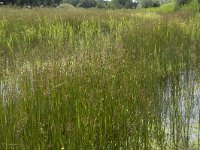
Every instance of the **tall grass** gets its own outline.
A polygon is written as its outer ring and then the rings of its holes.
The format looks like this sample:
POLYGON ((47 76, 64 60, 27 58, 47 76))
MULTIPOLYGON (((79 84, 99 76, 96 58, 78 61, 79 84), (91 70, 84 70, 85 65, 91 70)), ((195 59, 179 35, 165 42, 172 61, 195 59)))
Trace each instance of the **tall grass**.
POLYGON ((199 30, 198 16, 186 19, 187 15, 183 16, 173 15, 161 15, 151 12, 142 13, 136 11, 116 10, 112 11, 92 10, 74 10, 36 9, 30 10, 24 9, 0 8, 0 102, 0 149, 8 150, 13 149, 79 149, 189 149, 198 147, 199 134, 198 115, 198 93, 198 86, 199 46, 199 38, 197 30, 199 30), (192 117, 197 120, 192 122, 192 117), (193 108, 197 109, 194 113, 193 108), (191 132, 196 129, 194 134, 191 132))

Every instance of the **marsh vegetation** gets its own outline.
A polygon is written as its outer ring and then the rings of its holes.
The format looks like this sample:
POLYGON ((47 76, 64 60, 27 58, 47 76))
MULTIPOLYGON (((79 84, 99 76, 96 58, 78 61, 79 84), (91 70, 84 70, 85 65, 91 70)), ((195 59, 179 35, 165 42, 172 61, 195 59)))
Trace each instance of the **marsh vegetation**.
POLYGON ((0 149, 8 150, 13 149, 25 150, 30 149, 62 149, 77 150, 104 149, 161 150, 198 149, 200 132, 199 128, 200 122, 199 115, 200 97, 199 80, 200 52, 200 14, 191 10, 182 10, 175 12, 167 8, 166 10, 161 8, 140 10, 92 10, 76 9, 71 10, 53 9, 38 9, 0 8, 0 149))

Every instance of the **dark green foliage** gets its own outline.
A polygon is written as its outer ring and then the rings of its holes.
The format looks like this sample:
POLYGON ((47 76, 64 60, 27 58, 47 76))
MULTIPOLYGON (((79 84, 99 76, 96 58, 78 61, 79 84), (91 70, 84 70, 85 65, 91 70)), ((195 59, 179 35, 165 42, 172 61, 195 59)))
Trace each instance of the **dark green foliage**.
POLYGON ((156 0, 141 0, 140 3, 143 8, 155 7, 159 7, 160 5, 160 1, 156 0))
POLYGON ((137 2, 133 2, 132 0, 113 0, 112 3, 112 7, 115 8, 130 8, 128 9, 132 8, 136 8, 137 6, 137 2))
POLYGON ((108 8, 108 7, 107 3, 102 1, 98 1, 96 4, 96 7, 101 9, 104 8, 108 8))
POLYGON ((133 1, 132 7, 136 9, 138 5, 138 2, 136 0, 134 3, 133 1))
POLYGON ((42 5, 49 6, 55 6, 53 5, 58 4, 62 1, 60 0, 5 0, 3 1, 5 5, 8 4, 16 5, 21 6, 27 5, 34 6, 38 6, 42 5))
POLYGON ((79 7, 88 8, 95 7, 96 5, 96 4, 95 0, 80 0, 79 4, 78 5, 79 7))
POLYGON ((178 6, 182 6, 186 4, 188 4, 193 0, 176 0, 176 2, 178 6))
POLYGON ((112 2, 107 2, 103 0, 3 0, 4 4, 6 5, 8 4, 20 6, 42 6, 40 5, 47 6, 56 6, 60 4, 61 3, 63 4, 68 3, 76 7, 77 6, 85 8, 97 7, 98 8, 135 8, 137 7, 137 3, 135 1, 133 4, 132 0, 112 0, 112 2))
POLYGON ((132 0, 128 0, 130 1, 126 1, 125 6, 125 8, 133 8, 134 2, 133 4, 132 0))
POLYGON ((161 3, 160 5, 160 2, 157 1, 153 3, 153 7, 160 7, 161 3))

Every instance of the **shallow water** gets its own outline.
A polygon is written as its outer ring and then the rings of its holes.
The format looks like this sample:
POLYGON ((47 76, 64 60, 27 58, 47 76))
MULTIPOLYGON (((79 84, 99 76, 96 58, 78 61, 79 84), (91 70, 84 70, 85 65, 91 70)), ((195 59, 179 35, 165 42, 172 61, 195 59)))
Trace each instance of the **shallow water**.
POLYGON ((200 83, 198 82, 199 78, 196 72, 190 70, 185 72, 181 72, 178 78, 179 79, 173 79, 169 77, 166 82, 165 87, 162 87, 161 95, 162 99, 162 117, 166 135, 168 140, 171 141, 170 143, 175 141, 181 143, 186 143, 191 146, 193 142, 198 142, 200 136, 199 129, 200 97, 200 83))

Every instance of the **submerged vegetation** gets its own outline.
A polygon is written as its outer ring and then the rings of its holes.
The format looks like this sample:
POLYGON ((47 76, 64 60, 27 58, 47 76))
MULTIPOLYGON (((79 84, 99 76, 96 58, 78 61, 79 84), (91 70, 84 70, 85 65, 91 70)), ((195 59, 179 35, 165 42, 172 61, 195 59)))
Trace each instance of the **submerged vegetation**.
POLYGON ((68 10, 56 9, 34 9, 0 8, 0 149, 8 150, 13 149, 67 149, 71 150, 110 149, 131 149, 135 150, 144 149, 149 150, 164 149, 168 150, 195 149, 199 147, 199 138, 200 134, 199 125, 200 120, 199 101, 200 91, 199 87, 200 43, 200 14, 190 10, 185 11, 181 10, 174 12, 167 6, 165 12, 160 9, 150 9, 134 11, 128 10, 95 10, 73 9, 68 10))

